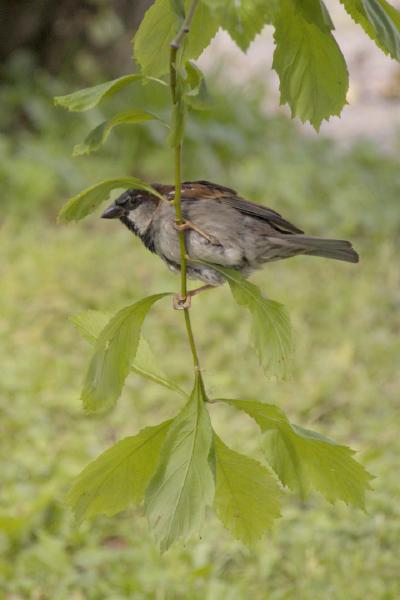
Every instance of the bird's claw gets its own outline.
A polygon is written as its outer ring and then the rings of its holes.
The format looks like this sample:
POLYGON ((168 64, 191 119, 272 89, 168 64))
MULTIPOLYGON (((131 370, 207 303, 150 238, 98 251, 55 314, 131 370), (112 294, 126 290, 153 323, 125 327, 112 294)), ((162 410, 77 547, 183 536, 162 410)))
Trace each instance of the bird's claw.
POLYGON ((176 310, 182 310, 189 309, 191 306, 191 296, 189 293, 185 298, 180 295, 181 294, 177 294, 173 296, 173 308, 176 310))
POLYGON ((209 241, 212 245, 216 245, 220 246, 220 243, 216 237, 204 231, 196 226, 195 224, 188 220, 186 220, 182 223, 175 223, 175 228, 179 231, 184 231, 188 229, 191 229, 209 241))

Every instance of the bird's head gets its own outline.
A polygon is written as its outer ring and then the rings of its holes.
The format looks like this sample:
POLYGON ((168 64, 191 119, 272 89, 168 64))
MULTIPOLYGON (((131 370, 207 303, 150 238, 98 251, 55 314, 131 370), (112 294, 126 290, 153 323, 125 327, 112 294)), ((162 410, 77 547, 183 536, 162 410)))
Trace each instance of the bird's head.
POLYGON ((145 202, 150 200, 155 197, 143 190, 135 189, 129 189, 122 194, 102 213, 101 217, 107 219, 112 219, 124 217, 128 217, 132 211, 136 209, 145 202))
POLYGON ((159 202, 158 198, 151 194, 143 190, 135 189, 129 189, 121 195, 102 213, 101 217, 105 219, 118 219, 134 233, 141 237, 146 230, 150 222, 154 212, 159 202))

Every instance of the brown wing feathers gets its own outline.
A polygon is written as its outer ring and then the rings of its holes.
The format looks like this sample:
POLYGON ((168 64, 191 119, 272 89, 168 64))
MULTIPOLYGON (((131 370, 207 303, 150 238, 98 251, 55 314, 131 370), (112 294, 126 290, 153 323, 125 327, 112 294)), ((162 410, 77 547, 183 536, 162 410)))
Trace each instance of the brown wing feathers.
POLYGON ((237 195, 236 191, 230 188, 202 180, 203 181, 183 182, 183 193, 186 198, 203 199, 201 198, 213 199, 222 203, 228 204, 243 214, 257 217, 269 223, 276 229, 282 233, 289 233, 302 234, 304 232, 283 218, 280 214, 273 210, 264 206, 246 200, 237 195))

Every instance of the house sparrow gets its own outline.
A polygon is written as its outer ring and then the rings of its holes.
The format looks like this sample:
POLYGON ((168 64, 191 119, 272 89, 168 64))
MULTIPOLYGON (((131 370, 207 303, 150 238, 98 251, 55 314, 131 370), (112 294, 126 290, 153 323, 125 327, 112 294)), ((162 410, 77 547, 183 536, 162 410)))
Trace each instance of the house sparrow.
POLYGON ((182 210, 185 222, 178 227, 175 220, 175 209, 173 203, 175 190, 173 185, 153 184, 154 188, 165 197, 166 202, 147 192, 135 189, 127 190, 102 214, 102 218, 112 219, 117 218, 131 231, 140 238, 144 245, 163 259, 171 270, 177 273, 180 269, 180 252, 178 236, 178 229, 185 230, 185 244, 188 257, 187 270, 188 277, 201 280, 207 285, 188 292, 188 298, 178 298, 175 302, 175 308, 188 308, 192 296, 203 290, 220 285, 225 281, 223 275, 207 265, 189 261, 190 258, 216 264, 237 270, 246 277, 266 263, 299 255, 311 255, 357 263, 359 258, 349 241, 304 236, 302 231, 271 209, 244 199, 232 189, 206 181, 182 182, 181 193, 182 210))

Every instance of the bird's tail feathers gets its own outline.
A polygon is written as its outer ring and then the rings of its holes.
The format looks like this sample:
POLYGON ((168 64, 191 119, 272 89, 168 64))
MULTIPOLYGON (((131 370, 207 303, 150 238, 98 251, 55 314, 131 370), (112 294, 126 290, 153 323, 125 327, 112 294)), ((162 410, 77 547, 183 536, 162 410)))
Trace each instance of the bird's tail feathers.
POLYGON ((292 242, 298 242, 304 249, 304 254, 334 259, 354 263, 359 263, 359 256, 352 246, 350 242, 345 240, 326 239, 322 238, 310 237, 298 235, 294 235, 290 237, 292 242))

